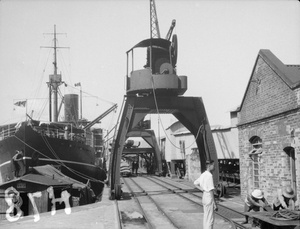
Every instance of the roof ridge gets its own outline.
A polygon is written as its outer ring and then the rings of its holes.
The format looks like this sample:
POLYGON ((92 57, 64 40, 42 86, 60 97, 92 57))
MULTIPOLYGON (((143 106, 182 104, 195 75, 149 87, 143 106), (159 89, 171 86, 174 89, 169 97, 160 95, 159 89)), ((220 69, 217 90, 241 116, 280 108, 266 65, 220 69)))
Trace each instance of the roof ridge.
POLYGON ((293 69, 291 67, 293 66, 287 67, 289 66, 285 64, 269 50, 267 49, 261 49, 259 52, 259 56, 264 59, 264 60, 273 70, 291 89, 294 89, 300 85, 300 74, 293 69))

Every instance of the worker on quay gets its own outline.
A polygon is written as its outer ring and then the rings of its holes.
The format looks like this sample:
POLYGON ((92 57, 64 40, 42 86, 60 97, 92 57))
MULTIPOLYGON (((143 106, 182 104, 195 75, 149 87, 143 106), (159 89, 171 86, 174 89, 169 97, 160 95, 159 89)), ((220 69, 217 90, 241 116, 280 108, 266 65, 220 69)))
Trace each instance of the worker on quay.
MULTIPOLYGON (((266 212, 266 207, 270 205, 264 197, 264 192, 258 189, 255 189, 252 193, 247 195, 245 199, 244 210, 245 212, 249 212, 252 210, 256 212, 260 211, 260 208, 263 208, 266 212)), ((241 224, 247 224, 248 222, 248 216, 245 216, 246 220, 246 221, 241 224)))
POLYGON ((138 159, 134 159, 134 161, 132 163, 132 174, 138 175, 137 174, 139 166, 138 159))
POLYGON ((194 181, 194 185, 200 190, 203 191, 202 201, 204 213, 203 220, 203 229, 211 229, 213 228, 214 220, 214 210, 217 211, 218 209, 214 196, 214 191, 215 187, 213 181, 212 171, 214 171, 214 162, 213 160, 209 160, 207 161, 206 162, 206 171, 202 173, 198 179, 194 181))
POLYGON ((294 190, 290 187, 292 186, 287 186, 277 190, 277 194, 273 202, 273 210, 278 211, 276 210, 285 209, 295 210, 295 195, 294 190))

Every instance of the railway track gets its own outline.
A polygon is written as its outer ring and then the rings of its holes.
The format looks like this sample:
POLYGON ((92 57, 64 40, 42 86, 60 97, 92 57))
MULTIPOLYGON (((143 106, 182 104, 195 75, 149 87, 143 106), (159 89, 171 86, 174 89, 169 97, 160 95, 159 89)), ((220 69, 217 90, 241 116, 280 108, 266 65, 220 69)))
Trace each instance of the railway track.
MULTIPOLYGON (((200 200, 202 200, 202 193, 198 191, 195 191, 195 189, 190 190, 189 186, 177 184, 177 182, 172 181, 168 179, 155 177, 145 177, 145 178, 157 183, 161 185, 167 184, 169 186, 164 186, 167 188, 171 187, 170 190, 172 190, 172 188, 175 188, 174 192, 175 191, 177 195, 180 195, 188 199, 193 202, 195 201, 185 196, 186 195, 180 192, 182 191, 188 194, 189 195, 196 196, 197 198, 196 203, 202 205, 200 200), (176 189, 180 189, 177 192, 176 189)), ((231 219, 241 219, 245 218, 243 214, 240 212, 227 207, 219 203, 218 204, 218 209, 219 210, 214 213, 216 214, 235 225, 235 228, 239 228, 243 229, 247 227, 231 219)))
MULTIPOLYGON (((202 193, 196 189, 189 186, 160 177, 154 177, 142 176, 144 177, 122 178, 124 186, 123 187, 123 198, 117 202, 117 207, 120 214, 120 228, 167 228, 186 228, 190 229, 197 228, 202 224, 203 212, 203 208, 201 203, 202 193)), ((242 214, 226 207, 218 204, 219 210, 216 215, 214 229, 245 228, 245 227, 232 220, 235 218, 245 218, 242 214)))

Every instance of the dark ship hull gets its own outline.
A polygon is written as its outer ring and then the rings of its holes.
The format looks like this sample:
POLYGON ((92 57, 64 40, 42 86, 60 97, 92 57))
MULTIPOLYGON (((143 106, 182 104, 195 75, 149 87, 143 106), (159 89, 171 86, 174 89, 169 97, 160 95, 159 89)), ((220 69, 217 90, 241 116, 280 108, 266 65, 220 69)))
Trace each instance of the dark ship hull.
POLYGON ((95 149, 86 143, 86 138, 83 137, 81 133, 66 132, 64 127, 67 125, 50 124, 53 126, 42 124, 38 122, 27 121, 29 122, 21 122, 16 129, 16 124, 12 124, 9 126, 1 126, 0 145, 0 184, 13 179, 17 176, 22 176, 30 171, 30 167, 48 164, 52 165, 60 170, 65 175, 85 183, 89 180, 96 195, 102 192, 103 185, 102 181, 106 179, 104 171, 95 165, 95 149), (16 153, 16 151, 23 150, 23 159, 21 162, 15 162, 13 158, 16 153), (14 164, 19 163, 20 166, 14 164))
MULTIPOLYGON (((54 52, 54 59, 53 63, 54 69, 53 74, 49 74, 49 82, 47 82, 49 90, 49 123, 33 120, 27 113, 28 121, 2 126, 0 126, 0 184, 21 176, 31 171, 31 167, 49 164, 54 166, 67 176, 84 183, 89 182, 96 195, 102 193, 103 182, 106 178, 106 173, 96 163, 101 156, 96 157, 96 149, 98 154, 101 152, 102 135, 102 130, 94 128, 91 132, 91 126, 98 122, 87 123, 83 121, 84 119, 79 120, 78 111, 78 94, 65 94, 59 102, 59 85, 68 85, 62 81, 62 75, 58 74, 57 61, 57 48, 56 29, 54 25, 54 33, 53 46, 48 48, 53 48, 54 52), (58 103, 64 104, 64 122, 58 121, 61 105, 58 109, 58 103)), ((27 107, 27 100, 14 103, 13 105, 27 107)), ((75 86, 82 86, 78 82, 75 86)))

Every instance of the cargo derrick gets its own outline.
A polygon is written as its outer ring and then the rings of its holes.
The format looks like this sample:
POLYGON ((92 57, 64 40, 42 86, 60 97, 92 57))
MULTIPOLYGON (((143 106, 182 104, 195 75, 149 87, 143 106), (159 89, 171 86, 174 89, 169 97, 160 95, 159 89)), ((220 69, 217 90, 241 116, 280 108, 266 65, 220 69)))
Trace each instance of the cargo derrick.
MULTIPOLYGON (((173 114, 195 137, 199 152, 201 171, 205 171, 205 161, 212 158, 217 164, 217 156, 210 128, 202 98, 198 97, 182 97, 187 89, 187 76, 178 76, 176 71, 177 57, 178 52, 177 35, 172 33, 175 26, 175 20, 173 20, 165 39, 161 38, 159 30, 154 0, 150 0, 150 31, 151 37, 138 43, 126 53, 127 55, 126 94, 124 97, 125 104, 122 111, 122 114, 116 138, 113 144, 110 164, 109 179, 111 194, 111 199, 118 199, 121 197, 120 170, 120 164, 125 142, 128 137, 132 136, 132 132, 136 134, 139 130, 141 138, 146 130, 139 127, 139 123, 143 122, 146 114, 173 114), (147 63, 141 69, 135 69, 134 50, 138 48, 146 48, 147 63), (172 41, 169 40, 172 36, 172 41)), ((161 175, 162 169, 161 156, 160 152, 155 152, 156 168, 156 173, 161 175)), ((218 184, 218 166, 216 166, 216 170, 214 174, 214 183, 218 184)))

